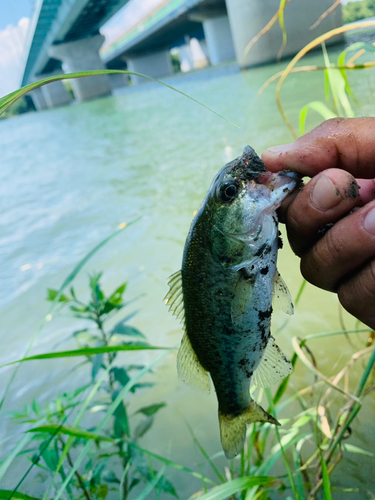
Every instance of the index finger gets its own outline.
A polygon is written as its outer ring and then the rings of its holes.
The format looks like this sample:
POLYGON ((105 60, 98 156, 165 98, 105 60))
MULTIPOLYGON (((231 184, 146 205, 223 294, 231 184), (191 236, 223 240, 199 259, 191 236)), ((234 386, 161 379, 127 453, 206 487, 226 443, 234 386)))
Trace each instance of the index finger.
POLYGON ((338 118, 327 120, 307 134, 297 139, 295 143, 270 148, 263 153, 262 158, 268 169, 273 172, 289 169, 305 176, 313 177, 318 173, 330 168, 339 168, 351 173, 354 177, 367 179, 375 177, 375 118, 354 118, 350 119, 338 118))

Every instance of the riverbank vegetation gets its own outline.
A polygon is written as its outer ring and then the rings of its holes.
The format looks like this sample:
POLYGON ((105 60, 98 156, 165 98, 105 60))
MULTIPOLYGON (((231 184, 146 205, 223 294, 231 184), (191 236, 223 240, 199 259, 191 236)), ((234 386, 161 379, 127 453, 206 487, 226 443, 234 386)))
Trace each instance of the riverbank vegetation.
POLYGON ((346 23, 350 23, 375 16, 375 0, 361 0, 359 1, 350 1, 342 6, 343 20, 346 23))
MULTIPOLYGON (((74 279, 87 261, 106 241, 101 243, 80 262, 58 290, 48 289, 46 299, 52 303, 47 316, 48 321, 67 310, 76 318, 77 324, 72 336, 77 344, 77 349, 24 357, 20 362, 43 361, 48 359, 77 358, 77 363, 69 370, 78 373, 83 385, 76 384, 71 391, 60 394, 43 406, 36 400, 12 414, 12 420, 20 425, 21 433, 18 441, 0 463, 0 480, 17 461, 27 459, 30 465, 13 490, 0 490, 0 498, 32 499, 36 485, 43 487, 43 499, 58 498, 95 500, 113 498, 142 500, 153 491, 157 498, 179 498, 170 470, 189 475, 196 485, 196 499, 209 500, 232 498, 240 500, 281 498, 286 494, 298 500, 311 499, 323 488, 325 499, 333 498, 330 476, 345 455, 354 454, 373 460, 372 453, 350 443, 351 426, 362 406, 364 398, 374 390, 373 368, 375 361, 374 332, 356 322, 352 331, 344 325, 341 331, 312 334, 302 339, 294 337, 292 341, 294 353, 292 360, 294 368, 298 364, 313 375, 314 382, 296 391, 293 387, 293 374, 284 380, 277 389, 254 390, 254 399, 276 416, 282 425, 280 429, 269 424, 254 424, 248 427, 248 439, 242 453, 222 469, 217 463, 223 452, 210 456, 191 430, 193 446, 197 447, 202 456, 203 468, 175 462, 146 449, 139 442, 146 433, 151 432, 155 418, 162 418, 162 412, 168 412, 166 401, 154 401, 152 390, 155 384, 153 373, 170 349, 164 348, 149 366, 129 361, 130 352, 160 349, 149 345, 143 334, 131 325, 133 314, 125 300, 127 284, 123 283, 106 296, 100 284, 101 274, 94 274, 89 279, 88 293, 78 297, 74 287, 74 279), (327 376, 319 370, 319 362, 314 355, 314 344, 339 335, 355 346, 352 356, 338 366, 335 375, 327 376), (129 412, 129 404, 133 408, 138 394, 148 392, 150 404, 129 412), (360 378, 361 365, 365 360, 366 364, 360 378)), ((295 301, 297 310, 306 286, 303 282, 295 301)), ((287 328, 291 320, 287 320, 279 330, 287 328)))
MULTIPOLYGON (((282 425, 278 428, 268 424, 252 424, 248 429, 246 445, 241 455, 221 466, 222 451, 211 457, 191 430, 191 446, 197 448, 202 457, 201 466, 179 463, 148 450, 139 443, 143 436, 153 432, 154 421, 169 412, 167 401, 154 401, 151 390, 156 382, 155 371, 173 347, 151 346, 140 331, 132 326, 132 310, 126 300, 128 284, 119 282, 116 289, 107 294, 103 291, 101 273, 90 275, 87 294, 78 295, 74 286, 74 280, 90 258, 114 237, 123 232, 133 230, 123 223, 116 233, 97 245, 72 271, 58 290, 48 289, 47 296, 50 306, 47 316, 34 336, 23 358, 14 365, 51 359, 78 360, 69 370, 79 371, 81 383, 77 383, 69 392, 55 395, 54 399, 43 406, 36 401, 12 414, 13 421, 19 424, 19 433, 6 439, 2 446, 9 451, 0 459, 0 482, 21 459, 29 464, 23 477, 19 477, 12 489, 0 489, 0 499, 36 499, 36 484, 44 489, 42 499, 134 499, 178 497, 178 488, 170 471, 189 477, 196 493, 191 498, 203 500, 243 500, 341 498, 335 494, 332 476, 344 457, 349 455, 373 462, 374 454, 350 442, 350 435, 358 424, 357 417, 374 389, 374 369, 375 363, 374 332, 353 319, 349 327, 340 314, 340 331, 320 332, 291 340, 293 351, 292 363, 306 375, 306 385, 296 388, 293 384, 293 373, 276 388, 254 391, 255 400, 279 419, 282 425), (30 351, 44 324, 64 312, 73 315, 77 322, 72 337, 77 344, 77 348, 30 356, 30 351), (321 370, 319 360, 314 354, 314 345, 332 337, 337 337, 351 345, 351 356, 336 363, 329 376, 321 370), (154 360, 148 365, 133 362, 131 353, 154 350, 154 360), (141 393, 150 400, 147 405, 133 405, 141 393)), ((351 87, 349 72, 353 70, 366 70, 372 66, 374 46, 361 42, 346 48, 335 62, 330 60, 323 43, 331 37, 345 31, 344 27, 317 39, 295 56, 285 69, 266 82, 261 91, 276 82, 279 109, 294 138, 298 135, 281 103, 280 90, 286 80, 298 72, 321 71, 325 87, 326 101, 307 102, 300 111, 299 134, 304 133, 311 112, 317 113, 324 119, 336 116, 356 116, 362 108, 351 87), (320 67, 295 66, 307 52, 321 43, 325 64, 320 67)), ((0 98, 0 112, 16 101, 27 89, 0 98)), ((353 498, 373 498, 372 486, 366 485, 362 491, 353 491, 353 498)), ((296 310, 306 290, 304 281, 295 299, 296 310)), ((13 380, 13 374, 0 405, 2 411, 13 380)), ((29 90, 43 84, 37 81, 29 90)), ((291 320, 279 327, 285 330, 291 320)))

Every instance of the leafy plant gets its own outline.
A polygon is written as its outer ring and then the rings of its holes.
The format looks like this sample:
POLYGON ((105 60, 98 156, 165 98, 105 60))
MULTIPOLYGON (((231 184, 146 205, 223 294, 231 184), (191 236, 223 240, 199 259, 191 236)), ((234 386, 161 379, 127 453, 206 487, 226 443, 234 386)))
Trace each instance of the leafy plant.
MULTIPOLYGON (((87 353, 85 365, 90 367, 91 380, 85 385, 68 393, 59 395, 42 409, 35 399, 31 406, 13 415, 13 419, 23 424, 33 424, 27 432, 32 434, 32 446, 22 451, 34 465, 40 469, 39 478, 44 481, 53 476, 55 488, 64 483, 67 478, 66 468, 72 468, 76 454, 90 440, 96 444, 87 455, 84 466, 74 471, 74 477, 66 484, 66 490, 70 498, 103 499, 112 491, 120 491, 120 498, 126 499, 135 486, 142 482, 149 483, 158 473, 139 448, 133 447, 152 427, 156 414, 165 407, 165 403, 157 403, 140 408, 130 416, 127 405, 122 398, 114 409, 110 425, 104 427, 102 432, 96 432, 92 422, 98 413, 106 413, 132 379, 132 374, 143 371, 147 367, 138 364, 116 365, 117 351, 90 354, 98 347, 150 347, 142 333, 128 323, 129 315, 111 327, 107 327, 108 322, 127 305, 123 298, 128 283, 123 283, 107 296, 100 283, 102 273, 92 275, 89 279, 90 296, 87 301, 80 300, 73 286, 67 294, 48 288, 48 300, 53 301, 57 298, 62 308, 69 308, 71 315, 83 323, 83 327, 71 334, 81 350, 87 353), (81 409, 81 414, 73 427, 65 426, 68 416, 81 409), (85 405, 83 396, 96 385, 95 396, 85 405), (87 420, 86 428, 80 425, 81 419, 87 420)), ((157 491, 176 496, 175 488, 162 473, 153 486, 157 491)), ((128 392, 133 394, 142 389, 153 387, 154 382, 139 382, 131 385, 128 392)))

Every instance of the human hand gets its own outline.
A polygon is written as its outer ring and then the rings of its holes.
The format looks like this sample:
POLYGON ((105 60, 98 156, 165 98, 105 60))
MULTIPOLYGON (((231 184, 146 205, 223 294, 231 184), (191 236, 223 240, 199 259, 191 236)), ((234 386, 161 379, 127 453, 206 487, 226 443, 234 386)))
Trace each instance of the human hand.
POLYGON ((325 122, 292 144, 268 149, 263 153, 262 158, 269 170, 273 172, 288 169, 312 178, 300 191, 296 190, 286 199, 280 210, 280 220, 286 223, 288 236, 292 249, 301 259, 301 271, 306 280, 319 287, 337 293, 340 301, 344 308, 367 325, 375 330, 375 118, 342 119, 336 118, 325 122))

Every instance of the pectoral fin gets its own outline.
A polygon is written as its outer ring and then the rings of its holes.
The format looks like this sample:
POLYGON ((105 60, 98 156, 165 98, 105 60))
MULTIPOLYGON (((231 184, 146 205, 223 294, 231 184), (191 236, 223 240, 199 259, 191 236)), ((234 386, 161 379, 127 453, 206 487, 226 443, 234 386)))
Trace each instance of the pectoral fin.
POLYGON ((260 363, 254 373, 252 379, 252 383, 258 387, 267 388, 277 383, 280 383, 284 378, 292 373, 293 369, 292 365, 281 350, 277 345, 274 338, 270 336, 267 346, 264 352, 260 363))
POLYGON ((203 367, 199 361, 197 356, 185 331, 183 336, 180 348, 177 357, 177 369, 179 378, 192 388, 202 393, 206 394, 210 394, 210 379, 209 374, 203 367))
POLYGON ((294 308, 291 297, 290 293, 286 284, 277 269, 274 276, 273 285, 273 306, 279 308, 287 314, 292 315, 294 314, 294 308))
POLYGON ((239 329, 243 327, 246 314, 249 310, 252 297, 253 289, 253 284, 250 276, 246 273, 246 269, 241 269, 238 273, 238 281, 235 288, 234 295, 231 305, 231 318, 234 325, 239 328, 239 329))

